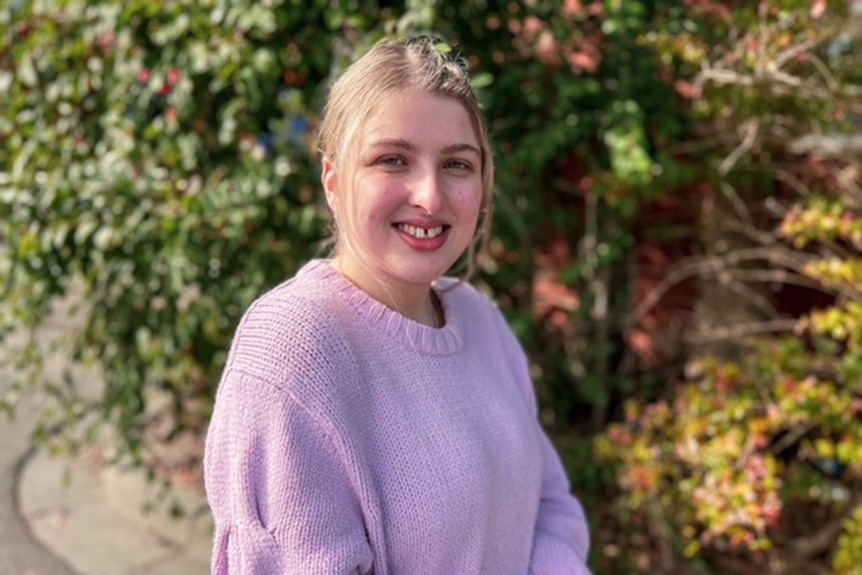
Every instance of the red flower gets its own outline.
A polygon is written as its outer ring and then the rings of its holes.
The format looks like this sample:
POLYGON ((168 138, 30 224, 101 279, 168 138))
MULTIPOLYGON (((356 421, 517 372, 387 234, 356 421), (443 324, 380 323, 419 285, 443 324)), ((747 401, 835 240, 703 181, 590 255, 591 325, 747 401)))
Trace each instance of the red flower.
POLYGON ((166 81, 168 85, 173 86, 179 82, 182 76, 181 71, 176 68, 172 68, 167 75, 166 81))

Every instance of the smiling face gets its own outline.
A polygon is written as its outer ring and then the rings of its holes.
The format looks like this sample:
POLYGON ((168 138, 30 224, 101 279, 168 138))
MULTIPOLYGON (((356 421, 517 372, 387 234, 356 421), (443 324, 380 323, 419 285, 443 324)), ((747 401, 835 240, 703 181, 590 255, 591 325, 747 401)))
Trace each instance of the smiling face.
POLYGON ((455 99, 430 93, 393 93, 383 98, 348 147, 350 153, 337 164, 324 157, 322 178, 327 197, 334 212, 339 232, 337 258, 341 271, 372 296, 382 299, 379 292, 394 287, 400 290, 427 289, 430 283, 445 273, 463 253, 474 237, 482 203, 483 189, 480 143, 465 107, 455 99))

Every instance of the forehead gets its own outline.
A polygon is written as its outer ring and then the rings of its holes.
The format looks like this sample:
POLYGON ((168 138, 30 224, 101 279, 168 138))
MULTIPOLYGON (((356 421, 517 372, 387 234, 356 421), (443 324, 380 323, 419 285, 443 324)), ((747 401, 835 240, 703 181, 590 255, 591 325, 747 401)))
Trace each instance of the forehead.
POLYGON ((362 145, 366 145, 371 141, 381 139, 402 138, 421 143, 449 145, 462 143, 479 146, 478 130, 473 118, 464 103, 454 98, 438 94, 423 92, 415 93, 389 93, 380 98, 371 106, 366 118, 357 135, 362 145))

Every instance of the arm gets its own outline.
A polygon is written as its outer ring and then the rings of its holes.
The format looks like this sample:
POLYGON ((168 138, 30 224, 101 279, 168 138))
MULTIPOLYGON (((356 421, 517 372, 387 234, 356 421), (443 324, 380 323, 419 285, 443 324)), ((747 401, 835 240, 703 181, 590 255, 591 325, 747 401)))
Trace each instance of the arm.
POLYGON ((544 461, 544 476, 540 506, 536 524, 530 570, 530 575, 589 575, 589 570, 586 564, 589 550, 589 530, 582 507, 575 497, 571 495, 568 479, 559 457, 547 436, 541 432, 544 461))
POLYGON ((343 464, 335 446, 308 412, 277 387, 236 370, 229 370, 222 379, 207 438, 205 461, 206 488, 215 521, 212 573, 216 575, 356 575, 371 572, 373 556, 365 534, 362 516, 343 464))
POLYGON ((590 575, 587 563, 590 540, 589 529, 582 506, 571 493, 568 479, 560 458, 549 438, 541 428, 538 418, 538 407, 526 355, 520 343, 502 316, 498 311, 498 319, 505 349, 513 371, 519 383, 525 404, 536 420, 537 432, 540 436, 543 459, 543 478, 540 503, 535 527, 529 575, 590 575))

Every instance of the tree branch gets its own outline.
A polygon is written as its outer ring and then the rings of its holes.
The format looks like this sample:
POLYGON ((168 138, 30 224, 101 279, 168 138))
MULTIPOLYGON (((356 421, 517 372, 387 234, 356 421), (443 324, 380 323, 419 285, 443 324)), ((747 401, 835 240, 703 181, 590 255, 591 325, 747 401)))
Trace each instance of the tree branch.
POLYGON ((756 335, 760 335, 772 333, 791 332, 795 330, 799 321, 795 319, 777 319, 768 321, 744 323, 730 326, 713 328, 711 329, 685 333, 684 340, 688 344, 699 345, 741 338, 756 335))
POLYGON ((750 151, 755 141, 759 131, 760 124, 758 118, 752 118, 746 122, 743 129, 744 133, 743 139, 739 144, 721 163, 718 170, 722 176, 726 176, 741 158, 750 151))
POLYGON ((790 543, 789 548, 791 554, 801 559, 811 559, 826 552, 834 546, 835 542, 842 530, 844 521, 849 514, 852 513, 859 504, 860 496, 858 492, 855 491, 847 508, 842 514, 836 517, 821 527, 812 535, 795 539, 790 543))
POLYGON ((673 287, 687 279, 709 273, 718 273, 733 265, 749 261, 767 261, 800 272, 807 263, 814 260, 813 256, 772 247, 756 247, 737 250, 723 255, 704 258, 698 258, 694 261, 683 261, 674 269, 664 277, 661 281, 628 316, 626 323, 629 327, 636 325, 673 287))

